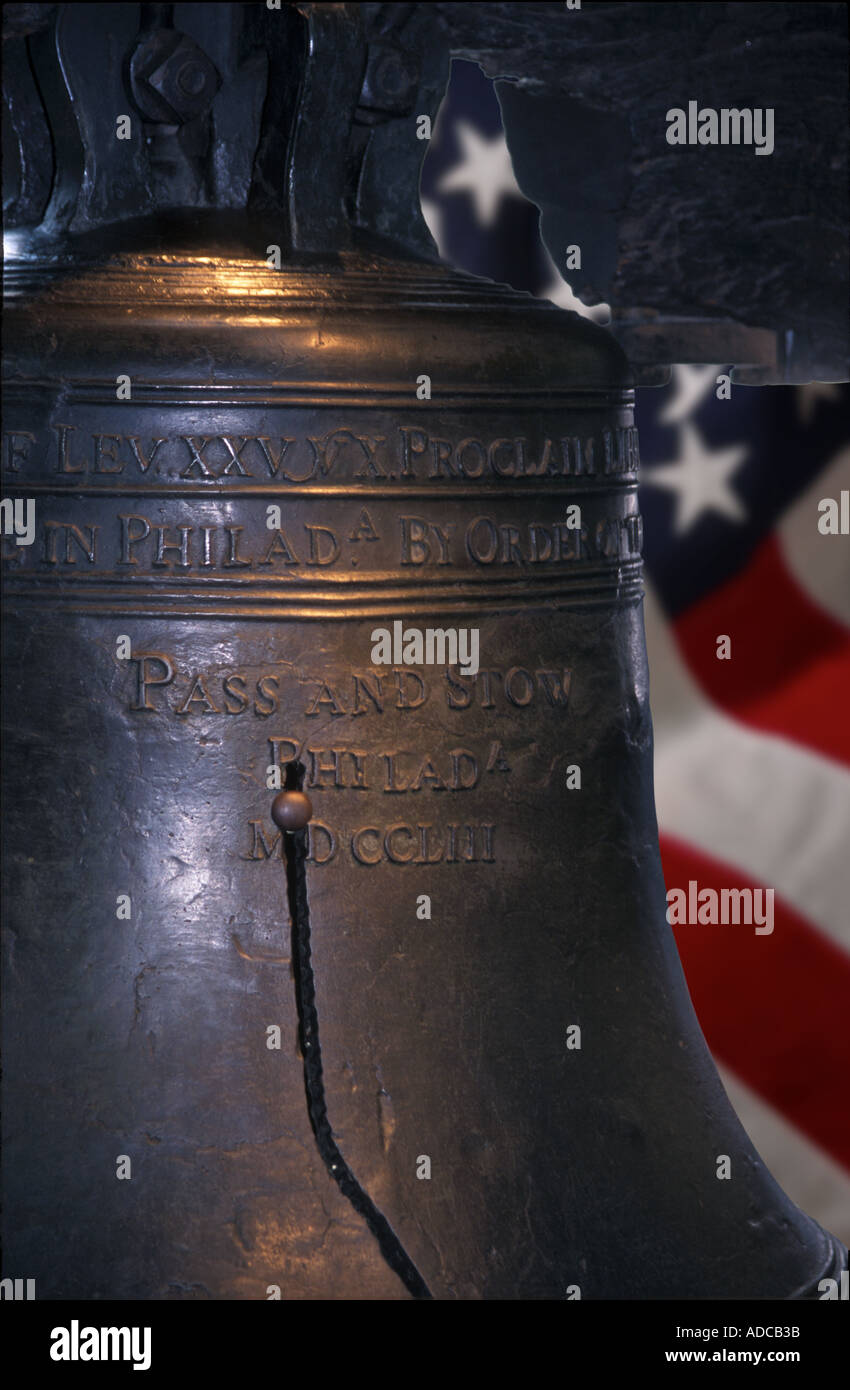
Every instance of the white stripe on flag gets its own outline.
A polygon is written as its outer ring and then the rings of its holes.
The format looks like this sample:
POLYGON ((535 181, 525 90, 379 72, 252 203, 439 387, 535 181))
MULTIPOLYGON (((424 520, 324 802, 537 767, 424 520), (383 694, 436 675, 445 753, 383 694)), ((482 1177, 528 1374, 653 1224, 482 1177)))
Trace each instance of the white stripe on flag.
POLYGON ((655 791, 659 828, 738 868, 766 886, 844 947, 850 950, 850 854, 850 773, 843 766, 778 736, 757 731, 734 721, 705 698, 688 672, 669 625, 648 583, 645 610, 651 701, 655 733, 655 791))
POLYGON ((850 491, 850 445, 841 450, 827 467, 784 514, 777 528, 781 551, 789 570, 804 593, 837 620, 850 626, 850 542, 845 535, 822 535, 818 529, 818 502, 829 497, 838 503, 842 490, 850 491))

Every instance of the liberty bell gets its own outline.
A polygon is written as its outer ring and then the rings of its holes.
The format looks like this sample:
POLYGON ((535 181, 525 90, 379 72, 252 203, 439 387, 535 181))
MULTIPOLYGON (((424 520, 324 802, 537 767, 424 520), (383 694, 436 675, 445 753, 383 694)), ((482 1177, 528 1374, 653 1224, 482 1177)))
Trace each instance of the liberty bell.
POLYGON ((613 336, 584 318, 442 264, 418 215, 419 122, 434 120, 447 79, 448 50, 426 42, 431 6, 120 4, 7 6, 7 141, 17 218, 6 231, 3 490, 32 530, 4 538, 5 864, 3 1275, 31 1274, 47 1299, 308 1299, 806 1299, 846 1267, 846 1251, 777 1188, 730 1107, 693 1013, 667 917, 653 797, 651 724, 643 627, 633 370, 613 336))

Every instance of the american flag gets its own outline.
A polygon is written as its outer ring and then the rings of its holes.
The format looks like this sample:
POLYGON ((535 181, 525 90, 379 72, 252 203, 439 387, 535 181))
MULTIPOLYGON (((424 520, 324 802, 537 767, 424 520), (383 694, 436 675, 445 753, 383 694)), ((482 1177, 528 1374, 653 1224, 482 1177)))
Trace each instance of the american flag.
MULTIPOLYGON (((850 1238, 850 801, 850 539, 820 532, 819 502, 850 489, 850 386, 818 383, 800 387, 732 387, 730 400, 717 400, 716 379, 730 364, 675 366, 669 387, 637 391, 637 416, 643 461, 639 501, 645 525, 646 629, 655 738, 655 793, 667 887, 773 888, 774 931, 761 935, 731 927, 676 926, 676 938, 696 1012, 733 1104, 767 1166, 791 1198, 847 1244, 850 1238), (719 636, 731 639, 731 660, 716 659, 719 636)), ((422 171, 422 209, 444 259, 465 270, 514 285, 605 322, 605 306, 588 310, 575 299, 540 241, 537 208, 524 198, 515 180, 494 88, 476 65, 457 60, 422 171)))

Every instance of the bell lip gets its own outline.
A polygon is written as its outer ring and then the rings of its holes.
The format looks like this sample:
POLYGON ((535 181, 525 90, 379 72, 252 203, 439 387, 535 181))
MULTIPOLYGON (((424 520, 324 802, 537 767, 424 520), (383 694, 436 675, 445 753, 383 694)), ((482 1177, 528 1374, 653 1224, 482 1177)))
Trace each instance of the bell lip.
POLYGON ((796 1301, 815 1300, 822 1297, 819 1285, 825 1279, 839 1280, 842 1273, 850 1268, 848 1261, 848 1251, 843 1242, 812 1220, 812 1224, 824 1239, 827 1251, 827 1257, 820 1271, 787 1296, 786 1301, 796 1301))

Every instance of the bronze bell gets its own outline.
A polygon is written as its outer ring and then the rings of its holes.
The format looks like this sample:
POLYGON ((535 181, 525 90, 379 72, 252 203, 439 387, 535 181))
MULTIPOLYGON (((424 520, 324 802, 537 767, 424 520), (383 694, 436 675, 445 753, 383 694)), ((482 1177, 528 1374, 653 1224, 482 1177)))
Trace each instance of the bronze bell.
POLYGON ((405 212, 385 196, 386 216, 367 226, 353 191, 380 187, 389 118, 437 110, 446 57, 369 30, 359 7, 176 6, 103 6, 21 6, 33 86, 15 99, 31 149, 49 129, 57 150, 55 175, 24 170, 31 214, 6 265, 4 495, 35 504, 33 544, 6 543, 4 636, 6 905, 4 1274, 34 1276, 43 1299, 338 1298, 807 1298, 846 1264, 846 1251, 779 1191, 731 1110, 693 1014, 669 925, 658 850, 643 626, 632 375, 606 331, 530 297, 449 270, 427 247, 394 246, 405 212))

